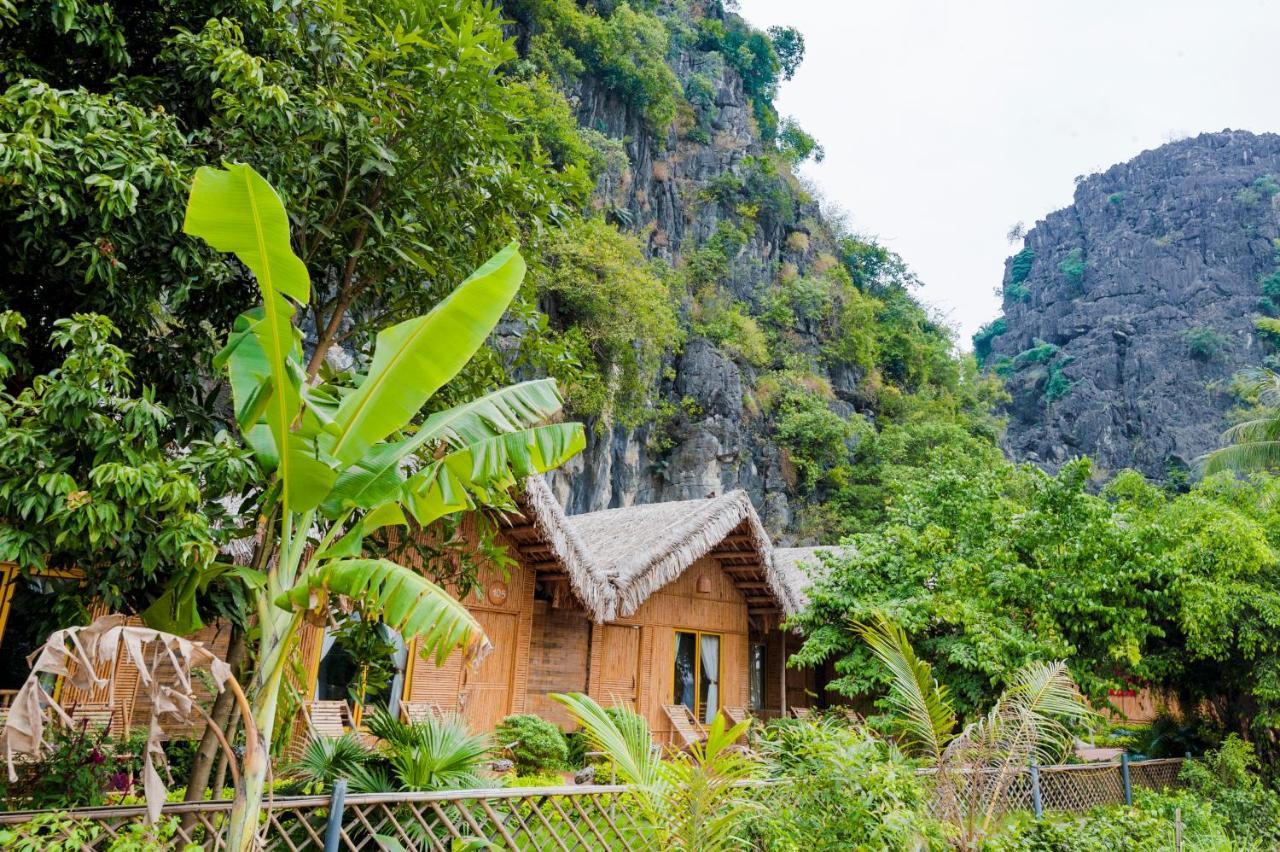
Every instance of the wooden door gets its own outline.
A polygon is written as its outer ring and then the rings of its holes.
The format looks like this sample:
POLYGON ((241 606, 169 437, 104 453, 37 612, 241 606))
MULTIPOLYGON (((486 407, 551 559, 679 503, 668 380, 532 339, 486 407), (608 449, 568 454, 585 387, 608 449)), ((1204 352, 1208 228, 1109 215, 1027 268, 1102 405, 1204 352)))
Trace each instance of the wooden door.
POLYGON ((638 711, 638 684, 640 627, 628 625, 605 625, 602 632, 603 642, 602 667, 600 690, 605 707, 621 702, 638 711))
POLYGON ((518 621, 518 616, 514 613, 481 610, 473 613, 494 646, 494 650, 475 668, 465 667, 462 674, 462 686, 459 696, 459 709, 473 731, 491 730, 511 711, 514 688, 513 680, 518 621))

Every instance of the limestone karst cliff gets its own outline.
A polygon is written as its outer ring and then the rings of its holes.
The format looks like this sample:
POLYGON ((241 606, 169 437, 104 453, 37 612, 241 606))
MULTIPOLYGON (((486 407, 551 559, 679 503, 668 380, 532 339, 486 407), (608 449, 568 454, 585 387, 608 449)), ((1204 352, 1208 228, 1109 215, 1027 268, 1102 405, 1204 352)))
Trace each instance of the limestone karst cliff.
POLYGON ((1005 376, 1012 398, 1006 442, 1012 456, 1053 468, 1072 456, 1090 455, 1104 471, 1133 466, 1155 479, 1178 474, 1216 444, 1234 400, 1229 379, 1242 367, 1262 363, 1271 350, 1255 329, 1254 317, 1276 313, 1280 276, 1268 281, 1280 264, 1280 136, 1224 131, 1170 143, 1078 181, 1073 205, 1048 215, 1027 233, 1021 250, 1007 261, 1003 285, 1003 315, 975 337, 975 350, 988 367, 1005 376))

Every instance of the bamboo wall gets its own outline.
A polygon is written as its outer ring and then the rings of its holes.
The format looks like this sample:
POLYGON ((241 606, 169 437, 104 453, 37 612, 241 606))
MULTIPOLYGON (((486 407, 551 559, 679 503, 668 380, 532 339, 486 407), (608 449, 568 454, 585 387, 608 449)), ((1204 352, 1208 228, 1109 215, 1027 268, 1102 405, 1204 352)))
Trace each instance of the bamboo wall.
POLYGON ((714 559, 704 558, 695 562, 677 579, 651 596, 631 617, 593 628, 589 677, 589 694, 603 705, 625 700, 647 719, 658 742, 669 742, 672 729, 663 708, 674 700, 674 642, 677 629, 721 634, 721 706, 746 707, 748 702, 748 607, 745 599, 714 559), (700 578, 710 589, 704 593, 697 590, 700 578))

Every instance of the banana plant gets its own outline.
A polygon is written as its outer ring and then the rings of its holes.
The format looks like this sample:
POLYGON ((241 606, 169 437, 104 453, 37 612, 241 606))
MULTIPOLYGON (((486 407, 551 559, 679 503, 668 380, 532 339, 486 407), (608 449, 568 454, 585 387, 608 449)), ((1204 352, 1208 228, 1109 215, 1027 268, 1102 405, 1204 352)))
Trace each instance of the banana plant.
POLYGON ((266 572, 251 578, 260 642, 251 690, 253 716, 264 745, 241 772, 245 789, 230 817, 230 849, 248 849, 253 844, 280 692, 294 643, 308 611, 326 612, 331 594, 357 600, 365 613, 376 614, 440 664, 456 648, 472 659, 486 650, 489 642, 471 614, 444 590, 402 565, 363 555, 363 537, 380 528, 414 521, 423 527, 445 515, 496 502, 524 476, 554 468, 581 451, 586 441, 580 423, 548 423, 562 405, 553 380, 528 380, 466 403, 420 417, 428 401, 465 366, 499 321, 523 280, 525 265, 514 242, 494 255, 430 312, 379 331, 366 373, 308 381, 295 311, 307 305, 311 290, 307 269, 291 248, 287 210, 270 184, 247 164, 198 169, 189 198, 183 230, 234 256, 252 273, 262 294, 262 305, 239 316, 215 364, 228 375, 236 422, 264 477, 265 493, 260 547, 274 555, 266 572))

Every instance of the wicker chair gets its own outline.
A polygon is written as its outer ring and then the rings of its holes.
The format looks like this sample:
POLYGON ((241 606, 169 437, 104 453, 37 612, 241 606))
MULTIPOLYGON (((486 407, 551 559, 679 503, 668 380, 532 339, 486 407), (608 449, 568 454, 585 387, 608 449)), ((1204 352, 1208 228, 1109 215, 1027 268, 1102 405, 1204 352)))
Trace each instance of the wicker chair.
POLYGON ((348 704, 342 700, 317 700, 304 703, 303 710, 308 729, 308 736, 315 739, 340 737, 348 732, 356 729, 348 704))
POLYGON ((400 714, 403 721, 409 724, 426 721, 438 721, 442 719, 444 714, 437 703, 422 701, 417 702, 411 701, 400 701, 400 714))
POLYGON ((663 710, 672 724, 673 738, 681 749, 687 749, 706 740, 706 730, 696 719, 688 707, 684 704, 664 705, 663 710))

